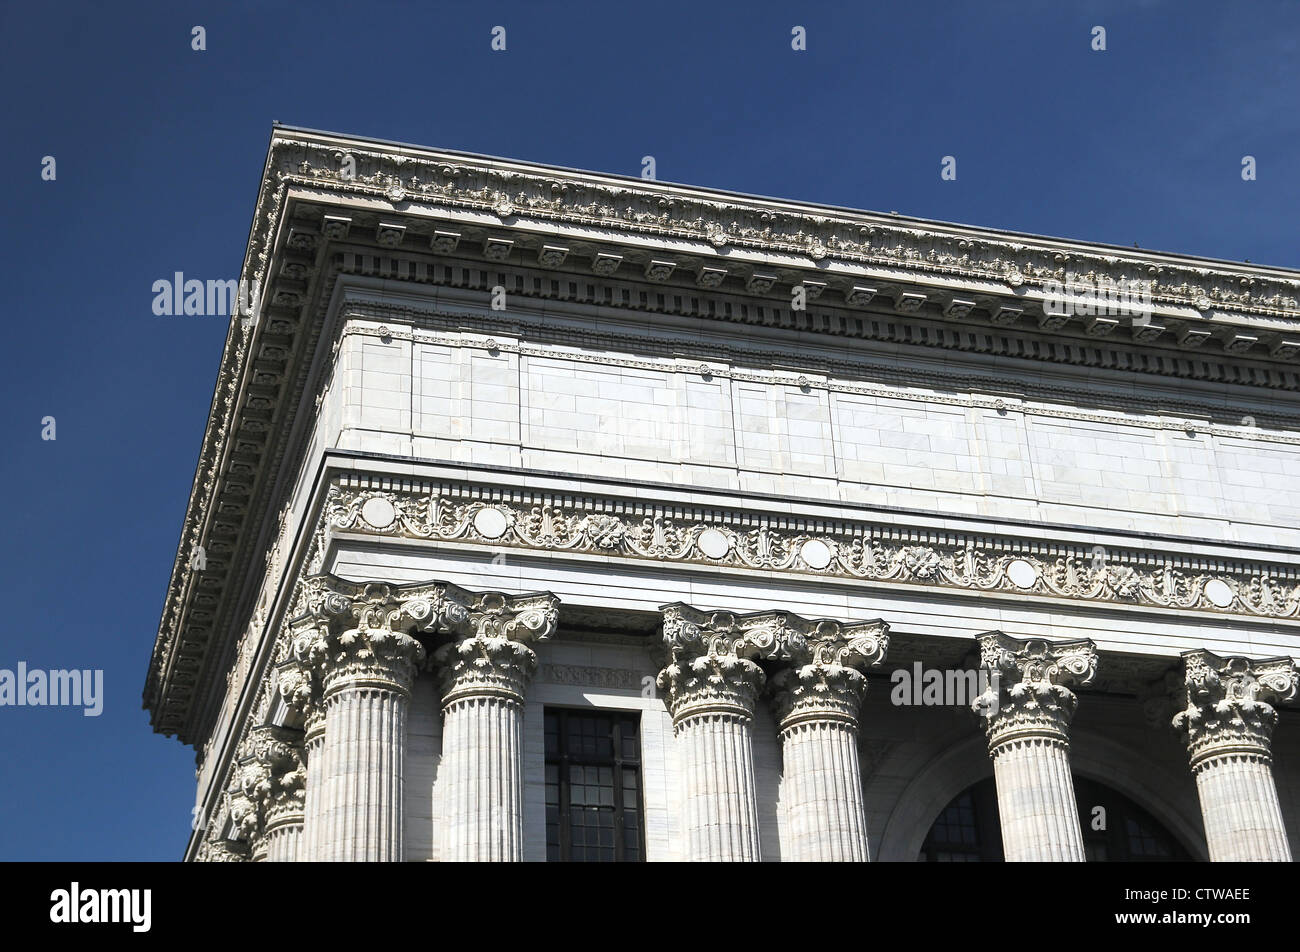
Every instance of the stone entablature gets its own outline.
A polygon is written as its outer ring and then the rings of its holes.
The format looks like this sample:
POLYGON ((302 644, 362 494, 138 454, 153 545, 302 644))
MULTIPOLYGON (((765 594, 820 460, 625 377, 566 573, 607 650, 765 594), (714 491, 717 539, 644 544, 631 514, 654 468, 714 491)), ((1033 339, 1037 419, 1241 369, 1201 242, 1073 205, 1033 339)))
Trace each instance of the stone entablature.
POLYGON ((260 284, 264 306, 256 322, 232 321, 145 693, 157 729, 192 741, 213 722, 212 701, 230 651, 218 633, 243 625, 228 612, 256 580, 233 575, 231 566, 253 565, 257 517, 283 500, 274 474, 302 451, 290 444, 290 419, 300 411, 331 290, 326 277, 337 274, 330 243, 443 260, 473 259, 485 267, 534 265, 572 276, 633 277, 643 286, 677 292, 743 294, 756 303, 752 322, 784 327, 791 288, 801 285, 814 305, 788 328, 823 333, 864 333, 871 320, 826 325, 819 315, 843 311, 889 315, 901 327, 914 319, 927 326, 891 339, 916 347, 984 347, 976 340, 1028 334, 1039 339, 1070 338, 1046 358, 1095 366, 1092 344, 1115 329, 1103 321, 1075 331, 1042 310, 1045 284, 1077 277, 1150 283, 1154 320, 1132 329, 1132 342, 1181 356, 1168 370, 1192 378, 1213 379, 1211 364, 1249 368, 1241 382, 1263 388, 1292 389, 1298 355, 1296 280, 1294 272, 1009 234, 545 167, 282 128, 273 134, 242 277, 260 284), (200 579, 187 569, 198 545, 217 555, 212 571, 200 579), (341 171, 345 154, 358 163, 355 177, 341 171))
POLYGON ((495 486, 425 482, 399 487, 361 475, 338 476, 328 491, 322 527, 383 536, 606 555, 665 562, 729 566, 843 579, 922 585, 971 592, 997 591, 1039 597, 1047 596, 1093 602, 1275 618, 1300 618, 1300 577, 1293 565, 1218 562, 1170 551, 1109 549, 1099 562, 1090 547, 1061 540, 1019 538, 844 519, 832 520, 655 503, 649 500, 542 492, 512 493, 495 486))

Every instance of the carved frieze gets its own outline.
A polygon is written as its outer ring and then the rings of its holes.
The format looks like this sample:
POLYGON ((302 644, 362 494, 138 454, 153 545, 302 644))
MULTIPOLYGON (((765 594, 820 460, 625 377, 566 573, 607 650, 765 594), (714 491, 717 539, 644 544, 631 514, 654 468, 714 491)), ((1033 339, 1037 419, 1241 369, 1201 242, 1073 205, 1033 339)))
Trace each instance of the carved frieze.
POLYGON ((822 521, 783 517, 779 528, 761 514, 702 510, 698 515, 642 502, 565 496, 562 504, 533 493, 527 502, 501 498, 488 487, 429 488, 428 492, 339 487, 330 488, 323 518, 330 529, 443 541, 463 541, 550 551, 574 551, 629 558, 702 564, 977 591, 993 591, 1127 605, 1284 618, 1300 617, 1300 582, 1290 567, 1260 565, 1243 570, 1204 569, 1174 553, 1113 551, 1102 560, 1081 545, 1047 543, 1034 548, 1018 540, 947 533, 944 542, 923 542, 905 528, 844 520, 829 532, 822 521), (365 516, 366 506, 383 515, 371 523, 365 516))

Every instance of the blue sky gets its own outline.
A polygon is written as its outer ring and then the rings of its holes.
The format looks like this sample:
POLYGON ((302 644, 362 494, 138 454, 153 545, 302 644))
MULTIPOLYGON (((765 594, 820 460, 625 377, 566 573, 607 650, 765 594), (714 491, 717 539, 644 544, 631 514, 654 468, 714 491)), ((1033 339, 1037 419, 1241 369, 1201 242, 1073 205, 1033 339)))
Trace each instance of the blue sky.
POLYGON ((194 751, 152 733, 139 702, 226 332, 222 317, 154 317, 151 284, 178 271, 206 279, 238 276, 272 121, 631 175, 653 154, 660 179, 1108 243, 1299 267, 1300 3, 1111 2, 705 3, 288 3, 256 2, 85 4, 7 2, 0 11, 0 79, 6 92, 0 197, 7 292, 0 362, 0 489, 7 504, 0 570, 7 621, 0 624, 0 667, 104 669, 104 713, 92 719, 76 708, 0 707, 0 859, 179 859, 188 835, 194 784, 194 751), (807 28, 807 51, 790 50, 792 26, 807 28), (942 156, 957 158, 957 181, 940 180, 942 156), (1241 180, 1242 156, 1256 156, 1258 180, 1241 180), (506 52, 489 49, 493 26, 506 27, 506 52), (1090 49, 1093 26, 1105 26, 1107 50, 1090 49), (191 50, 192 26, 205 27, 207 50, 191 50), (56 417, 56 440, 40 439, 44 416, 56 417), (43 182, 40 162, 54 155, 57 179, 43 182))

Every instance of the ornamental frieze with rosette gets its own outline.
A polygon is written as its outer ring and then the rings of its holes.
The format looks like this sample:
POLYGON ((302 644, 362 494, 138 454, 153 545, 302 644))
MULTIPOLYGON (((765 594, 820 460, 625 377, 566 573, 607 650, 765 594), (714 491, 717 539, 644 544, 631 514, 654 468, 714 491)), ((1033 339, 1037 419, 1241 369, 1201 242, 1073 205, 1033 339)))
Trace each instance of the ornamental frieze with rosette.
POLYGON ((1300 618, 1300 583, 1292 570, 1259 565, 1244 573, 1198 569, 1173 555, 1116 552, 1101 558, 1077 544, 1046 544, 1050 557, 1027 551, 1023 544, 949 532, 944 543, 911 542, 906 529, 841 520, 832 532, 821 528, 825 522, 782 516, 780 528, 758 515, 709 511, 701 517, 683 516, 664 507, 593 498, 584 502, 566 494, 564 506, 543 499, 525 502, 498 499, 488 492, 480 500, 460 487, 407 492, 332 485, 324 508, 323 525, 331 529, 442 541, 464 541, 554 551, 588 552, 604 555, 983 591, 993 591, 1206 612, 1230 612, 1276 618, 1300 618))

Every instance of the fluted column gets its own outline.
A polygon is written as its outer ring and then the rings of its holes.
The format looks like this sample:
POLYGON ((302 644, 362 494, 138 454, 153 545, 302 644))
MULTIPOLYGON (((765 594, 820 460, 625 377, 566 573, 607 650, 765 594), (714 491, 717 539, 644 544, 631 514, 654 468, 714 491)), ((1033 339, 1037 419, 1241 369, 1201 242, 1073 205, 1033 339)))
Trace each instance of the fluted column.
POLYGON ((444 722, 441 774, 445 784, 442 858, 452 861, 521 861, 523 857, 523 723, 525 690, 538 662, 531 645, 552 635, 558 618, 558 599, 548 593, 514 596, 493 592, 463 593, 464 611, 456 618, 456 639, 435 651, 434 662, 440 671, 444 722))
POLYGON ((864 669, 882 662, 888 648, 887 627, 881 621, 843 626, 831 621, 819 621, 804 639, 790 638, 792 664, 774 677, 774 697, 782 747, 782 797, 789 826, 789 855, 782 859, 812 862, 866 862, 869 857, 863 789, 858 752, 858 716, 867 685, 864 669))
POLYGON ((302 732, 265 724, 251 731, 245 743, 241 774, 243 794, 254 804, 257 818, 257 832, 253 840, 252 855, 253 860, 279 862, 297 860, 304 818, 303 798, 306 775, 303 758, 302 732))
POLYGON ((972 706, 984 720, 994 769, 1005 860, 1010 861, 1085 861, 1085 855, 1069 760, 1068 728, 1078 701, 1067 685, 1078 686, 1091 682, 1098 662, 1094 644, 1088 640, 1054 643, 1042 640, 1011 638, 1000 632, 990 632, 980 637, 981 663, 991 674, 991 686, 972 706))
POLYGON ((1272 772, 1271 737, 1278 717, 1272 702, 1290 700, 1297 692, 1297 670, 1290 657, 1256 661, 1240 657, 1222 658, 1206 650, 1184 653, 1185 686, 1180 699, 1184 706, 1173 719, 1174 726, 1184 733, 1201 806, 1210 861, 1290 861, 1292 857, 1272 772))
POLYGON ((316 576, 306 580, 303 598, 309 608, 293 641, 293 668, 301 682, 295 690, 320 699, 318 722, 311 723, 313 748, 308 753, 308 787, 303 836, 308 847, 304 858, 328 861, 399 861, 403 858, 404 784, 406 714, 416 670, 426 656, 419 636, 438 627, 446 604, 444 583, 401 587, 380 583, 353 583, 330 576, 316 576))
MULTIPOLYGON (((293 859, 300 862, 319 860, 316 844, 324 822, 321 809, 324 778, 327 774, 324 753, 325 716, 320 697, 319 666, 308 661, 316 633, 302 630, 292 641, 288 657, 278 663, 276 674, 282 701, 299 716, 304 724, 301 753, 301 765, 303 769, 302 822, 297 833, 293 859)), ((287 846, 279 850, 277 854, 287 852, 287 846)))
POLYGON ((324 753, 325 719, 323 709, 318 705, 312 705, 307 713, 304 729, 304 757, 306 773, 303 810, 304 818, 297 855, 298 861, 315 861, 318 857, 318 838, 324 823, 322 811, 322 791, 327 770, 324 753))
POLYGON ((767 612, 739 615, 724 611, 704 612, 681 602, 663 606, 663 637, 670 661, 658 676, 658 687, 666 692, 685 779, 685 823, 687 858, 693 861, 759 861, 761 857, 753 758, 752 729, 756 701, 767 680, 757 660, 781 658, 788 631, 786 612, 767 612))

